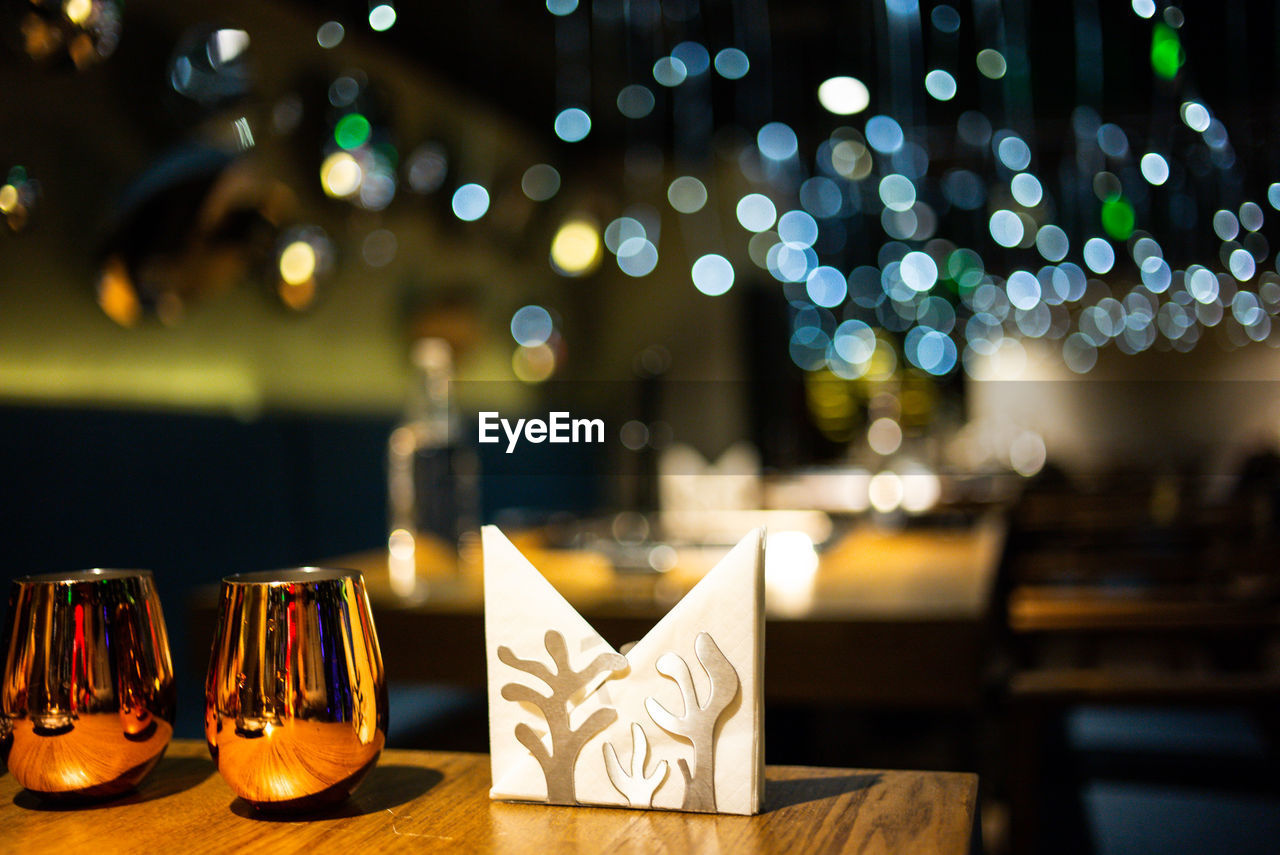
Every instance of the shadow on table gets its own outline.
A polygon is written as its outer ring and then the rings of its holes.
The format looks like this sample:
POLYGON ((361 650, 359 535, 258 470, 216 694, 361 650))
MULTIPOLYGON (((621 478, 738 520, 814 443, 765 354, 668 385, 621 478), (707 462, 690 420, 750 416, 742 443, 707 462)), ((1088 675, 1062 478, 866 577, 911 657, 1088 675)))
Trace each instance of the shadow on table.
POLYGON ((230 805, 231 811, 238 816, 268 822, 306 822, 322 819, 337 819, 368 815, 388 810, 412 801, 427 792, 443 780, 443 774, 438 770, 403 764, 385 764, 374 767, 353 797, 335 807, 307 812, 274 813, 258 811, 241 798, 235 798, 230 805))
POLYGON ((164 759, 142 782, 138 787, 118 797, 101 800, 44 800, 24 788, 13 797, 14 806, 30 810, 54 812, 69 811, 83 811, 148 802, 158 799, 165 798, 196 787, 216 771, 211 759, 203 758, 182 757, 164 759))
POLYGON ((880 775, 875 773, 861 773, 836 776, 821 776, 784 780, 766 780, 764 813, 768 813, 783 808, 833 797, 872 787, 880 781, 880 775))

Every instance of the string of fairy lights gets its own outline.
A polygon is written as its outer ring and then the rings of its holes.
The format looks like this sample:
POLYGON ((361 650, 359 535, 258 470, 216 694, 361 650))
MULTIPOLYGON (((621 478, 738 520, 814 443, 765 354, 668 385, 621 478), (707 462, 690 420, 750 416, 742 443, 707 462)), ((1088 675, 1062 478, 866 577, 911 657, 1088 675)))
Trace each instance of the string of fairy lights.
MULTIPOLYGON (((661 251, 664 216, 651 193, 626 198, 627 181, 609 222, 571 210, 551 235, 547 252, 552 269, 566 277, 590 276, 608 258, 628 278, 675 274, 710 299, 761 280, 781 289, 789 306, 791 360, 807 372, 848 380, 888 377, 906 367, 932 377, 1016 375, 1029 340, 1049 344, 1072 372, 1089 372, 1107 347, 1131 354, 1154 348, 1190 351, 1209 335, 1230 347, 1272 341, 1272 319, 1280 310, 1280 273, 1263 230, 1269 212, 1280 210, 1280 182, 1246 193, 1237 151, 1222 120, 1188 82, 1184 13, 1176 6, 1133 0, 1131 28, 1110 38, 1141 39, 1170 114, 1143 135, 1083 103, 1072 112, 1061 161, 1055 164, 1035 142, 1034 117, 1018 84, 1031 69, 1020 9, 977 1, 968 18, 952 5, 883 0, 885 86, 878 97, 856 76, 836 75, 819 85, 815 97, 837 125, 809 151, 791 125, 763 117, 736 156, 746 192, 708 172, 665 177, 642 134, 628 135, 625 171, 659 181, 690 255, 661 251), (978 109, 936 112, 980 85, 1000 93, 1001 101, 978 109), (1231 203, 1207 212, 1195 183, 1221 184, 1231 203), (1219 250, 1192 261, 1176 257, 1211 234, 1219 250), (965 27, 974 33, 972 57, 959 50, 965 27), (923 123, 928 115, 953 115, 945 127, 923 123), (1001 128, 990 116, 1017 116, 1001 128)), ((736 124, 767 111, 771 58, 758 3, 740 0, 731 6, 733 40, 662 39, 713 13, 694 0, 628 5, 545 0, 557 34, 556 112, 549 121, 568 159, 610 110, 637 127, 663 113, 682 164, 695 163, 711 135, 709 85, 740 87, 736 124), (652 53, 630 47, 621 62, 629 76, 613 97, 592 101, 591 57, 609 52, 590 41, 609 14, 652 53)), ((401 153, 367 76, 357 70, 329 80, 319 185, 325 196, 368 211, 385 211, 401 192, 447 195, 449 212, 464 224, 489 217, 498 188, 454 174, 448 147, 430 139, 401 153)), ((115 0, 41 0, 20 21, 24 48, 36 60, 63 56, 79 69, 111 56, 119 40, 121 5, 115 0)), ((248 32, 214 27, 185 37, 170 62, 171 88, 186 98, 212 108, 232 101, 248 89, 248 32)), ((314 302, 317 279, 335 268, 338 256, 323 229, 302 225, 281 231, 276 246, 279 298, 289 308, 304 310, 314 302)), ((545 307, 521 306, 511 320, 517 375, 539 381, 555 371, 545 307)), ((1077 16, 1077 89, 1087 99, 1101 91, 1101 33, 1094 12, 1077 16)), ((23 230, 41 195, 39 182, 14 165, 0 188, 0 213, 10 231, 23 230)), ((575 176, 551 163, 534 163, 520 172, 520 192, 535 205, 569 196, 575 176)), ((379 227, 363 239, 360 254, 370 267, 384 266, 396 251, 395 234, 379 227)), ((286 96, 271 111, 271 129, 283 135, 298 129, 302 102, 286 96)), ((374 2, 367 23, 375 37, 398 23, 394 3, 374 2)), ((314 39, 322 52, 339 47, 347 29, 334 19, 319 26, 314 39)), ((248 119, 238 117, 234 127, 241 150, 255 145, 248 119)))
MULTIPOLYGON (((1155 347, 1189 351, 1214 327, 1229 347, 1268 340, 1280 303, 1280 275, 1263 267, 1269 256, 1262 202, 1280 208, 1280 184, 1203 218, 1182 186, 1191 170, 1211 182, 1237 165, 1228 132, 1206 102, 1188 95, 1177 109, 1185 138, 1147 144, 1085 105, 1071 116, 1076 176, 1091 191, 1094 216, 1059 222, 1055 214, 1065 206, 1036 169, 1037 154, 1027 138, 1008 128, 996 128, 984 112, 969 109, 957 117, 954 148, 940 151, 935 135, 886 111, 838 128, 818 145, 806 175, 796 131, 781 122, 766 122, 740 157, 743 174, 763 186, 728 203, 745 234, 749 260, 779 282, 791 307, 790 357, 800 368, 848 379, 889 376, 903 361, 928 375, 1016 376, 1026 340, 1055 342, 1068 369, 1086 374, 1107 346, 1131 354, 1155 347), (1207 263, 1173 267, 1154 226, 1139 216, 1164 187, 1175 239, 1210 220, 1221 251, 1207 263), (965 246, 939 228, 943 213, 968 212, 985 227, 965 246), (878 231, 884 240, 861 259, 845 251, 850 233, 878 231)), ((652 80, 628 84, 617 96, 622 115, 637 119, 653 109, 652 84, 672 89, 712 70, 733 81, 748 75, 752 58, 734 46, 712 51, 687 40, 653 62, 652 80)), ((641 204, 607 224, 602 240, 624 274, 648 276, 659 264, 654 212, 641 204)), ((1131 6, 1138 21, 1150 21, 1150 68, 1156 78, 1177 89, 1187 59, 1179 33, 1186 22, 1181 9, 1137 0, 1131 6)), ((710 297, 726 294, 742 276, 730 248, 692 259, 688 273, 694 287, 710 297)), ((573 222, 552 245, 553 266, 573 276, 595 269, 597 245, 582 222, 573 222)), ((816 95, 828 113, 849 118, 870 110, 873 98, 862 80, 840 75, 823 82, 816 95)), ((916 90, 936 102, 952 101, 964 79, 962 68, 925 64, 923 79, 894 79, 894 87, 916 90)), ((1007 37, 975 53, 972 71, 992 82, 1011 74, 1011 52, 1025 66, 1025 48, 1007 37)), ((669 182, 666 197, 673 210, 687 216, 717 203, 700 177, 685 174, 669 182)), ((918 51, 923 14, 915 0, 886 0, 888 26, 918 51)), ((954 7, 940 3, 926 17, 942 36, 955 34, 966 22, 954 7)), ((566 112, 557 115, 556 132, 568 143, 583 139, 590 119, 572 134, 560 133, 566 112)), ((554 15, 573 15, 578 4, 552 1, 547 8, 554 15)), ((894 98, 893 107, 916 114, 913 98, 894 98)), ((1081 51, 1081 66, 1097 65, 1097 51, 1081 51)))

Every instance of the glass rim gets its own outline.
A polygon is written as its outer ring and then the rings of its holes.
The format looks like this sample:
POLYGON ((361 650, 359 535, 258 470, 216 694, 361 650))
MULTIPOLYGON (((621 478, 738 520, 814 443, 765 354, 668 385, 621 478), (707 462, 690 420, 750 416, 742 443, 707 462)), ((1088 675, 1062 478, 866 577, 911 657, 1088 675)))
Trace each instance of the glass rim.
POLYGON ((270 570, 241 573, 226 576, 221 579, 223 584, 236 586, 259 585, 275 586, 302 583, 315 583, 336 581, 351 579, 360 582, 364 581, 360 571, 340 568, 308 566, 300 566, 270 570))
POLYGON ((154 574, 151 570, 143 569, 101 568, 90 568, 80 570, 34 574, 14 578, 13 582, 17 584, 72 584, 119 579, 142 578, 153 578, 154 574))

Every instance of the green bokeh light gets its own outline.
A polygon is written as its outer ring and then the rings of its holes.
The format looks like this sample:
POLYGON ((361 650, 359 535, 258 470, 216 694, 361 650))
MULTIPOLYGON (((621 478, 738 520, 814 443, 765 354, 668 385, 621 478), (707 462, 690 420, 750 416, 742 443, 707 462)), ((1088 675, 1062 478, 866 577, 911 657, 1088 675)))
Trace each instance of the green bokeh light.
POLYGON ((1113 239, 1121 241, 1126 240, 1130 237, 1134 229, 1135 217, 1134 210, 1130 202, 1122 196, 1116 196, 1103 202, 1101 209, 1101 221, 1104 229, 1113 239))
POLYGON ((358 148, 367 142, 371 133, 371 126, 367 118, 358 113, 351 113, 341 118, 334 127, 334 138, 336 143, 345 150, 352 150, 358 148))
POLYGON ((1156 74, 1165 79, 1172 79, 1176 77, 1186 58, 1178 34, 1174 29, 1163 23, 1157 23, 1153 30, 1151 50, 1151 64, 1156 74))

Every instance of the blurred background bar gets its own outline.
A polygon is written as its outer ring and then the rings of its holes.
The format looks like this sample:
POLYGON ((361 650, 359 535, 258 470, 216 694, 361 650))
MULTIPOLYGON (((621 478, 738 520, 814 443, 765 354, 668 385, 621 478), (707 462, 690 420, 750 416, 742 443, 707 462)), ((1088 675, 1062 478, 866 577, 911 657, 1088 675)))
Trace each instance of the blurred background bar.
POLYGON ((1280 493, 1280 267, 1270 241, 1280 241, 1280 8, 1269 2, 1005 2, 654 0, 221 2, 216 8, 139 0, 20 0, 0 10, 0 479, 5 577, 97 566, 151 568, 169 613, 179 689, 178 736, 198 737, 216 580, 229 574, 321 562, 365 573, 392 682, 391 745, 486 750, 477 523, 497 522, 614 645, 638 639, 751 526, 768 527, 767 762, 974 771, 982 776, 982 844, 988 853, 1272 852, 1280 829, 1280 577, 1275 566, 1280 493), (543 420, 555 411, 601 426, 598 441, 481 443, 479 413, 543 420))

